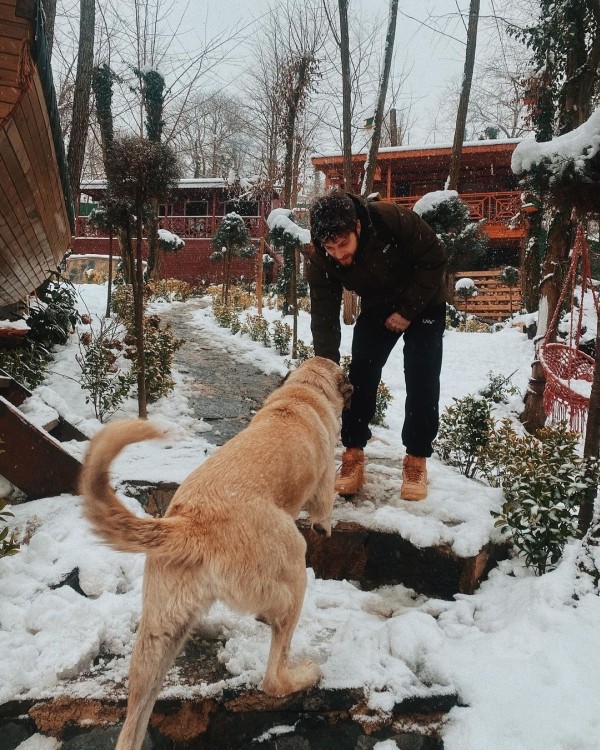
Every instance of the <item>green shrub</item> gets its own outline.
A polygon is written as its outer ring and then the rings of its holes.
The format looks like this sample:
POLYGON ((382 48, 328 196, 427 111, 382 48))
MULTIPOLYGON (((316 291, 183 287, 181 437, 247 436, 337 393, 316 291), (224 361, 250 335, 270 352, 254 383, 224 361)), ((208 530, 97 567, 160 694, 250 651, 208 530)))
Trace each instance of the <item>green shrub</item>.
POLYGON ((27 338, 51 350, 56 345, 63 345, 67 343, 70 334, 74 332, 75 326, 81 319, 76 307, 77 294, 72 283, 56 273, 39 294, 40 306, 32 307, 26 321, 30 329, 27 338))
MULTIPOLYGON (((384 420, 386 411, 393 398, 389 390, 383 381, 380 381, 377 391, 376 400, 375 414, 371 422, 372 425, 386 426, 384 420)), ((347 355, 341 358, 340 365, 347 376, 349 375, 349 372, 351 357, 347 355)))
POLYGON ((510 383, 512 375, 506 376, 499 374, 494 374, 491 370, 487 374, 489 381, 487 385, 479 391, 480 395, 496 404, 508 404, 509 396, 519 393, 518 389, 510 383))
POLYGON ((50 354, 42 345, 26 339, 19 348, 0 350, 0 368, 7 372, 11 377, 31 390, 35 388, 43 382, 45 375, 45 370, 51 358, 50 354))
POLYGON ((564 546, 569 540, 578 536, 578 509, 587 492, 597 486, 600 473, 600 463, 595 459, 584 459, 577 454, 578 434, 568 430, 565 425, 538 430, 537 438, 531 435, 518 436, 509 420, 505 419, 498 428, 493 429, 480 457, 482 472, 491 484, 502 488, 505 500, 501 511, 492 513, 501 532, 509 537, 516 548, 524 555, 526 565, 540 575, 555 566, 561 557, 564 546))
POLYGON ((194 295, 194 290, 190 284, 184 281, 176 279, 153 279, 148 282, 147 289, 150 300, 163 300, 167 302, 180 301, 186 301, 194 295))
POLYGON ((241 331, 248 334, 253 341, 261 341, 267 348, 270 344, 269 325, 267 320, 260 315, 254 315, 248 314, 241 328, 241 331))
POLYGON ((0 498, 0 558, 16 555, 20 550, 20 546, 16 541, 14 532, 9 536, 6 521, 7 517, 13 517, 13 513, 5 509, 7 506, 7 502, 3 499, 0 498))
POLYGON ((117 320, 101 319, 98 331, 91 329, 81 334, 79 341, 80 352, 75 358, 81 369, 81 388, 87 392, 86 403, 92 404, 96 418, 102 423, 117 410, 129 394, 136 379, 132 370, 123 371, 118 361, 131 357, 131 350, 125 349, 119 337, 121 329, 117 320))
MULTIPOLYGON (((146 395, 148 403, 152 403, 173 390, 175 384, 171 374, 174 354, 183 344, 185 340, 176 338, 169 323, 161 327, 159 315, 144 316, 144 342, 146 395)), ((133 361, 132 372, 136 374, 137 380, 137 356, 133 361)))
POLYGON ((221 298, 213 297, 212 306, 213 314, 219 325, 225 328, 230 327, 232 321, 232 317, 237 313, 231 304, 224 303, 221 298))
POLYGON ((278 354, 282 355, 289 354, 293 331, 290 325, 281 321, 274 321, 272 325, 273 330, 272 337, 272 343, 278 354))
POLYGON ((128 284, 121 284, 113 289, 111 296, 111 309, 122 321, 128 331, 134 331, 134 308, 132 287, 128 284))
POLYGON ((490 401, 478 396, 468 395, 460 399, 454 398, 454 405, 446 407, 440 419, 438 435, 434 443, 434 449, 445 463, 457 467, 460 473, 468 477, 473 477, 478 469, 478 452, 487 442, 492 425, 490 401))

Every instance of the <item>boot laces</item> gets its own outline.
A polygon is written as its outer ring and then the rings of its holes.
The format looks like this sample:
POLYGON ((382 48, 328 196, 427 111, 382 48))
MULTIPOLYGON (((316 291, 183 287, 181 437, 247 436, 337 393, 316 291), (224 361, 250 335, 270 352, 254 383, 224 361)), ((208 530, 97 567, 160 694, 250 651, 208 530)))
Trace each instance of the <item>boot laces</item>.
POLYGON ((357 469, 361 463, 359 459, 346 459, 342 461, 339 472, 340 477, 345 478, 352 475, 357 469))
POLYGON ((421 465, 411 462, 407 462, 403 468, 405 477, 408 481, 418 483, 423 481, 425 473, 424 469, 421 465))

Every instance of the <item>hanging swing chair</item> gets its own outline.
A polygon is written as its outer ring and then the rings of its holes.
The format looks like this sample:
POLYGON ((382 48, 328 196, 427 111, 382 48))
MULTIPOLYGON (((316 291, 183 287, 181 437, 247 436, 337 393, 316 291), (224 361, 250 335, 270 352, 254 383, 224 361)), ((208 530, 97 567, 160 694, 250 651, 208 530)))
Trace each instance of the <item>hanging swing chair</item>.
POLYGON ((584 430, 589 403, 595 360, 579 349, 585 295, 587 291, 591 292, 596 313, 598 313, 598 297, 592 281, 589 254, 584 226, 579 224, 577 231, 569 268, 558 303, 540 349, 539 358, 545 373, 546 381, 543 400, 545 413, 549 415, 552 422, 568 421, 571 429, 580 432, 584 430), (569 291, 570 293, 570 315, 568 344, 550 341, 557 328, 561 309, 569 291), (581 261, 581 274, 580 293, 577 319, 575 322, 575 291, 577 286, 577 271, 581 261))

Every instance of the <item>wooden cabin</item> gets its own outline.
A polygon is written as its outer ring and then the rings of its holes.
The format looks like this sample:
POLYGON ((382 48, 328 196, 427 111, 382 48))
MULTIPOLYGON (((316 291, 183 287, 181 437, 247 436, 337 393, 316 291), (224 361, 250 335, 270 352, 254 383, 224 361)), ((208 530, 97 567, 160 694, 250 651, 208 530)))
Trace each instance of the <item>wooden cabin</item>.
POLYGON ((69 248, 73 219, 65 156, 43 26, 41 2, 37 0, 0 0, 0 309, 23 301, 40 286, 57 266, 69 248))
MULTIPOLYGON (((276 196, 263 193, 255 197, 247 190, 222 178, 196 178, 180 180, 168 203, 159 206, 159 228, 165 229, 177 235, 186 243, 182 250, 172 253, 161 253, 160 267, 162 276, 177 278, 195 285, 221 281, 222 264, 209 261, 213 250, 211 239, 224 215, 234 211, 243 217, 256 247, 267 234, 266 217, 275 206, 276 196)), ((102 200, 106 190, 106 183, 103 179, 84 183, 81 187, 82 195, 79 214, 76 220, 76 230, 72 242, 73 254, 91 256, 108 254, 109 240, 108 236, 90 226, 87 214, 102 200)), ((232 263, 232 272, 234 277, 254 278, 256 261, 252 259, 236 259, 232 263)), ((116 242, 115 254, 119 252, 116 242)))
MULTIPOLYGON (((517 179, 512 173, 510 164, 512 153, 519 139, 468 141, 463 146, 458 193, 469 207, 472 220, 486 219, 485 230, 489 238, 490 267, 509 264, 518 265, 521 246, 525 236, 525 226, 523 222, 513 227, 510 220, 519 215, 521 191, 517 187, 517 179)), ((410 208, 426 193, 443 189, 448 175, 452 145, 406 146, 381 148, 378 155, 374 187, 386 199, 410 208)), ((314 169, 324 174, 326 190, 343 183, 343 159, 340 151, 311 158, 314 169)), ((361 152, 352 156, 353 185, 359 193, 367 152, 361 152)))

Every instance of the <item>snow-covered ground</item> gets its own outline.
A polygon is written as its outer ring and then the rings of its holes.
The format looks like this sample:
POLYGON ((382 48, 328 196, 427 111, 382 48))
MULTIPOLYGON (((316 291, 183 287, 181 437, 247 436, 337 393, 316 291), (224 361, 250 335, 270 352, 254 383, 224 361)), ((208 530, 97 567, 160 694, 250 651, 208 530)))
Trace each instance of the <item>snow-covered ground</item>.
MULTIPOLYGON (((600 746, 600 650, 597 646, 600 623, 600 597, 588 594, 573 607, 576 543, 572 543, 558 569, 537 579, 516 560, 503 562, 473 596, 459 595, 452 602, 429 599, 397 585, 365 593, 349 582, 318 580, 310 574, 303 612, 293 643, 294 654, 315 659, 322 665, 324 687, 367 687, 372 707, 385 711, 418 688, 413 677, 458 693, 461 705, 451 711, 443 732, 446 750, 597 750, 600 746)), ((14 525, 25 538, 20 554, 0 561, 0 703, 19 698, 41 698, 64 693, 66 681, 86 671, 89 676, 68 686, 70 693, 94 698, 106 695, 103 679, 118 680, 125 676, 139 613, 143 556, 116 553, 96 541, 82 519, 80 498, 65 495, 14 506, 14 525), (76 567, 85 598, 66 586, 52 588, 76 567), (118 656, 105 665, 102 653, 118 656)), ((387 428, 376 428, 367 452, 369 459, 369 503, 339 503, 336 516, 351 517, 381 528, 395 528, 420 546, 442 540, 452 544, 459 554, 472 554, 493 530, 489 510, 499 503, 498 491, 462 477, 434 458, 430 461, 431 496, 423 503, 403 503, 397 496, 404 394, 401 344, 385 368, 383 378, 395 398, 386 414, 387 428)), ((211 428, 193 417, 186 398, 187 374, 176 373, 177 390, 149 408, 149 416, 168 431, 165 441, 130 447, 114 465, 114 478, 179 481, 213 451, 211 428)), ((445 335, 441 406, 487 384, 487 372, 513 374, 512 383, 524 390, 529 373, 533 344, 514 328, 493 334, 449 332, 445 335)), ((269 642, 269 628, 249 617, 240 616, 218 605, 211 611, 209 624, 227 637, 220 658, 231 675, 230 684, 258 684, 263 674, 269 642)), ((55 409, 89 435, 99 428, 78 382, 76 339, 60 350, 45 383, 27 405, 31 417, 42 422, 48 409, 55 409)), ((218 328, 208 311, 190 303, 190 326, 207 330, 216 345, 268 372, 286 372, 282 357, 243 336, 218 328)), ((95 315, 105 308, 104 286, 79 286, 86 307, 95 315)), ((37 736, 20 745, 22 750, 55 750, 61 743, 37 736)), ((183 695, 175 670, 171 672, 163 694, 183 695)), ((308 315, 300 315, 299 337, 310 343, 308 315)), ((136 404, 131 400, 114 418, 136 415, 136 404)), ((343 351, 349 352, 352 330, 343 326, 343 351)), ((80 458, 83 445, 69 442, 66 447, 80 458)), ((120 496, 137 514, 143 512, 135 500, 120 496)), ((198 685, 196 694, 220 688, 198 685)), ((280 314, 265 309, 265 316, 273 320, 280 314)))

